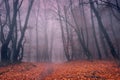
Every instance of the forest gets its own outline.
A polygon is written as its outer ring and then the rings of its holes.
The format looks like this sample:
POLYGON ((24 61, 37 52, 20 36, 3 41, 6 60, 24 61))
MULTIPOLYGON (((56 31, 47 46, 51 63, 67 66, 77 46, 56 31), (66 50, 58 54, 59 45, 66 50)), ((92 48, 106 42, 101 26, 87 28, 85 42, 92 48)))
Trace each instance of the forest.
POLYGON ((0 80, 120 80, 120 22, 120 0, 0 0, 0 80))

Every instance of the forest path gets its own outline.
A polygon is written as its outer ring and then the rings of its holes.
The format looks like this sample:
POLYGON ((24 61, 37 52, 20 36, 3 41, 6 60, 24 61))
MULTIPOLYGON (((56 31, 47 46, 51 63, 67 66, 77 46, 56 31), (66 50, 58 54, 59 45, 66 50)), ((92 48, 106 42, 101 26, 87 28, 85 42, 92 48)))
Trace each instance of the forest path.
POLYGON ((39 80, 45 80, 45 79, 50 73, 51 75, 54 70, 53 69, 53 65, 51 64, 46 64, 48 65, 44 65, 46 66, 44 71, 41 73, 40 72, 40 76, 39 80))

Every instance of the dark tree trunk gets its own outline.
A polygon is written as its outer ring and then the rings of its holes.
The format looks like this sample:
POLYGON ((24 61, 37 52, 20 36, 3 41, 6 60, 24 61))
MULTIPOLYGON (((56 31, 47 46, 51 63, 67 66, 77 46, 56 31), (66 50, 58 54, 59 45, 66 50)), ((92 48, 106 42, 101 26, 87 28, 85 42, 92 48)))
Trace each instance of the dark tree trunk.
POLYGON ((9 61, 8 58, 8 54, 7 56, 8 50, 8 46, 5 44, 3 44, 1 48, 1 62, 5 62, 9 61))
POLYGON ((8 1, 5 0, 6 11, 7 11, 9 22, 9 28, 10 30, 9 31, 6 39, 3 43, 1 49, 1 61, 6 62, 6 61, 9 62, 7 61, 11 62, 10 61, 8 57, 8 46, 10 42, 12 39, 12 37, 14 29, 16 23, 17 11, 18 0, 16 1, 14 1, 13 6, 13 13, 12 22, 10 19, 10 7, 8 7, 9 5, 8 1), (5 58, 5 56, 6 56, 6 57, 5 58))
POLYGON ((13 55, 13 62, 18 62, 19 60, 19 63, 22 59, 23 55, 23 49, 24 51, 22 43, 24 38, 25 32, 26 31, 29 18, 31 9, 33 4, 34 0, 31 0, 29 4, 29 5, 26 17, 23 29, 22 29, 20 38, 18 42, 18 47, 17 45, 16 51, 13 55))

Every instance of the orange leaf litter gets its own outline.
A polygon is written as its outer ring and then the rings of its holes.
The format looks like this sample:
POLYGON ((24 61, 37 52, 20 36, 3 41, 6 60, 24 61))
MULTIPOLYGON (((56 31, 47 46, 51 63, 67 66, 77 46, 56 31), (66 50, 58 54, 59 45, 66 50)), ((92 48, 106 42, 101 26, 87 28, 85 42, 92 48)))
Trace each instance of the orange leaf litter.
POLYGON ((4 67, 0 67, 0 80, 120 80, 120 69, 114 61, 107 61, 101 60, 103 61, 96 60, 98 61, 76 61, 61 63, 57 64, 47 63, 30 63, 24 62, 19 64, 11 65, 4 67))

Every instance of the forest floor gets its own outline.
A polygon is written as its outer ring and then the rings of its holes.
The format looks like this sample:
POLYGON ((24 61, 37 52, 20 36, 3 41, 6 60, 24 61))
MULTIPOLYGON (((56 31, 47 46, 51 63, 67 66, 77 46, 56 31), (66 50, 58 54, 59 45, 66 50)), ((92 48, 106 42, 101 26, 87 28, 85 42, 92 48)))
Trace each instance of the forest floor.
POLYGON ((99 61, 74 61, 62 63, 57 64, 49 63, 33 63, 23 62, 19 64, 14 64, 4 67, 0 67, 0 80, 120 80, 120 67, 117 66, 115 62, 111 61, 101 61, 97 60, 99 61))

